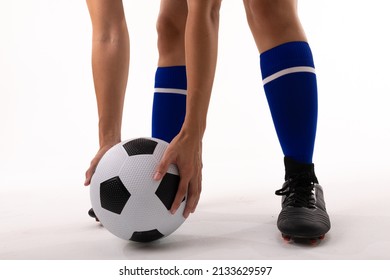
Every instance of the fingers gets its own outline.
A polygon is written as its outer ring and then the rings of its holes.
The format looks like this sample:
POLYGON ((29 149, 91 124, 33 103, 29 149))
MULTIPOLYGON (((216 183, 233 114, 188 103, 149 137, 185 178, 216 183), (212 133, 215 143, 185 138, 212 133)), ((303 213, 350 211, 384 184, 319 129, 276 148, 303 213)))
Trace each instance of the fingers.
POLYGON ((91 162, 89 167, 85 174, 85 179, 84 186, 86 186, 90 185, 93 174, 94 174, 98 164, 100 160, 106 152, 107 151, 117 142, 115 142, 112 144, 106 145, 101 148, 100 149, 95 156, 91 162))
POLYGON ((84 186, 89 186, 91 182, 92 174, 93 176, 94 171, 90 168, 86 171, 86 175, 84 176, 86 176, 84 184, 84 186))
POLYGON ((197 206, 200 198, 201 188, 201 171, 195 176, 191 176, 191 173, 183 173, 188 175, 180 180, 179 187, 174 201, 170 210, 173 215, 180 206, 184 198, 186 197, 186 205, 183 214, 184 218, 188 218, 191 213, 194 213, 197 206))
POLYGON ((183 215, 186 219, 191 214, 189 213, 194 213, 196 208, 197 202, 199 199, 198 181, 197 179, 193 181, 195 182, 190 183, 190 185, 188 189, 188 196, 185 209, 184 210, 183 215))
MULTIPOLYGON (((175 214, 177 210, 180 206, 187 193, 187 189, 189 189, 189 177, 182 177, 181 176, 179 185, 178 190, 175 197, 174 202, 173 202, 170 210, 172 214, 175 214)), ((188 216, 189 215, 185 215, 183 212, 183 215, 186 219, 188 216)), ((187 207, 188 202, 188 198, 187 197, 186 206, 187 207)))
POLYGON ((162 180, 166 174, 171 163, 172 164, 176 164, 179 170, 180 178, 178 189, 173 202, 169 211, 174 215, 177 211, 185 198, 186 198, 185 207, 183 214, 184 218, 188 218, 189 214, 194 213, 198 204, 202 187, 201 183, 202 179, 202 162, 201 151, 197 150, 197 147, 187 148, 191 145, 184 145, 181 143, 177 144, 174 140, 168 147, 159 163, 153 176, 154 180, 162 180))
POLYGON ((192 209, 191 212, 192 213, 194 213, 196 208, 198 204, 200 199, 200 195, 202 191, 202 184, 201 177, 200 175, 200 180, 198 184, 198 193, 192 209))
POLYGON ((97 161, 95 157, 91 162, 89 169, 86 172, 85 176, 86 176, 84 184, 84 186, 86 186, 90 185, 91 181, 91 179, 96 169, 98 163, 98 159, 97 161))
POLYGON ((167 149, 164 154, 157 167, 153 178, 155 180, 161 180, 165 175, 168 169, 170 164, 173 163, 173 159, 172 155, 169 151, 168 149, 167 149))

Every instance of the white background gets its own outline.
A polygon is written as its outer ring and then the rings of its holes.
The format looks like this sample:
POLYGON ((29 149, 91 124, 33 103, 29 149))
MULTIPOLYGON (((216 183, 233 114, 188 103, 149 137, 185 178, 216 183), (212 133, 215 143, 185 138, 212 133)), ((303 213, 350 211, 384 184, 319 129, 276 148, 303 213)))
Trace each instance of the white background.
MULTIPOLYGON (((159 250, 142 248, 119 240, 94 224, 86 215, 89 205, 89 191, 83 185, 85 171, 98 148, 96 107, 90 62, 91 50, 91 25, 85 1, 72 0, 0 0, 0 259, 152 259, 156 258, 209 259, 390 259, 390 245, 387 235, 390 228, 389 201, 390 197, 389 98, 390 88, 388 66, 390 62, 388 32, 390 22, 386 1, 318 1, 300 0, 299 5, 300 16, 314 54, 319 88, 319 122, 314 159, 317 175, 324 189, 333 228, 326 239, 315 250, 299 245, 286 245, 281 241, 275 225, 281 201, 273 193, 284 181, 283 157, 274 129, 262 87, 258 53, 247 25, 242 2, 237 0, 223 0, 221 12, 219 58, 214 88, 209 111, 207 131, 204 140, 204 189, 198 211, 172 236, 159 243, 159 250)), ((160 1, 124 1, 131 39, 131 66, 123 122, 123 139, 150 135, 152 98, 157 56, 155 24, 160 1)))

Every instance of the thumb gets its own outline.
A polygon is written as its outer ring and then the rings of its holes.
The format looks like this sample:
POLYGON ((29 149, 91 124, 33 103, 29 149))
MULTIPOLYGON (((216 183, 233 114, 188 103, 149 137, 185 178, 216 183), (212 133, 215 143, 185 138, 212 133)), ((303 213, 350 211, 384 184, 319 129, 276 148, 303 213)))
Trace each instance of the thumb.
POLYGON ((157 166, 153 179, 157 181, 162 179, 165 175, 168 170, 169 166, 173 161, 173 159, 170 153, 166 153, 168 152, 166 150, 162 158, 157 166))

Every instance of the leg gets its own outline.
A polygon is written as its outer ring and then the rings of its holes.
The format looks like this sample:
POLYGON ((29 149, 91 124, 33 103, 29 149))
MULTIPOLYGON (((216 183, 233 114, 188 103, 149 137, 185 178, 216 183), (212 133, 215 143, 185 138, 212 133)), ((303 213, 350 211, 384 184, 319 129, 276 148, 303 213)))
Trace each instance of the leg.
MULTIPOLYGON (((159 91, 156 93, 177 93, 186 95, 187 83, 186 78, 176 86, 178 73, 172 73, 167 68, 174 65, 183 65, 184 62, 190 65, 186 71, 189 76, 189 96, 186 102, 187 107, 190 111, 191 119, 196 121, 189 126, 192 128, 197 127, 200 131, 204 130, 207 110, 209 102, 216 67, 218 35, 220 0, 188 0, 186 4, 184 0, 162 0, 161 7, 157 28, 159 37, 158 44, 160 57, 159 62, 160 67, 156 75, 156 87, 159 91), (169 87, 174 89, 175 92, 168 92, 169 87), (158 72, 169 72, 162 75, 158 72), (160 84, 164 84, 161 89, 160 84), (158 79, 162 76, 164 79, 158 79), (160 80, 165 81, 160 83, 160 80), (187 19, 187 12, 189 15, 187 19)), ((156 111, 160 106, 154 102, 153 114, 157 116, 153 120, 153 125, 170 112, 157 115, 156 111)), ((183 71, 181 70, 180 76, 184 76, 183 71)), ((171 135, 167 139, 172 139, 171 135)), ((164 96, 160 94, 156 96, 164 96)))
POLYGON ((160 13, 157 21, 158 43, 159 59, 155 79, 155 90, 153 103, 152 126, 152 136, 170 142, 179 132, 182 126, 186 112, 186 97, 187 83, 185 61, 185 52, 184 47, 185 29, 188 11, 186 0, 162 0, 160 6, 160 13))
POLYGON ((264 87, 277 133, 285 156, 286 181, 282 188, 275 193, 282 196, 282 210, 278 218, 277 225, 284 236, 314 239, 323 236, 330 228, 330 220, 326 211, 322 188, 319 184, 315 175, 312 161, 317 121, 317 89, 313 58, 297 15, 296 6, 296 0, 244 0, 249 24, 259 50, 264 87))
POLYGON ((186 0, 161 0, 160 6, 160 10, 156 26, 158 34, 158 46, 159 56, 158 67, 165 67, 181 65, 185 65, 185 53, 184 44, 185 32, 188 10, 186 0))
POLYGON ((85 185, 89 184, 93 173, 100 159, 109 148, 121 140, 121 129, 123 106, 127 82, 129 66, 129 38, 122 2, 121 0, 87 0, 87 3, 91 18, 93 28, 92 47, 92 65, 95 89, 97 101, 99 122, 99 136, 100 150, 92 161, 90 167, 87 171, 85 185))
POLYGON ((317 89, 313 58, 303 30, 298 18, 296 0, 285 0, 281 1, 273 0, 244 0, 249 24, 259 50, 261 54, 260 58, 264 87, 279 140, 285 156, 290 157, 297 161, 305 163, 312 163, 317 120, 317 89))

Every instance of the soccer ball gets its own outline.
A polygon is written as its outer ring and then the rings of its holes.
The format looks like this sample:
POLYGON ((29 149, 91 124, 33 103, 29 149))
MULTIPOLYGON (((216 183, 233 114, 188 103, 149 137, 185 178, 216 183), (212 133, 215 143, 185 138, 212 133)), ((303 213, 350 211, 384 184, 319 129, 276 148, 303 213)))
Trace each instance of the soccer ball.
POLYGON ((153 179, 156 168, 162 157, 168 143, 162 140, 154 138, 137 138, 122 142, 112 147, 101 159, 91 180, 90 195, 92 207, 97 217, 104 227, 113 234, 123 239, 141 242, 150 242, 169 235, 177 229, 185 220, 183 216, 186 201, 184 199, 176 213, 172 215, 169 210, 174 200, 180 180, 178 169, 176 165, 171 164, 165 176, 159 182, 153 179))

